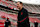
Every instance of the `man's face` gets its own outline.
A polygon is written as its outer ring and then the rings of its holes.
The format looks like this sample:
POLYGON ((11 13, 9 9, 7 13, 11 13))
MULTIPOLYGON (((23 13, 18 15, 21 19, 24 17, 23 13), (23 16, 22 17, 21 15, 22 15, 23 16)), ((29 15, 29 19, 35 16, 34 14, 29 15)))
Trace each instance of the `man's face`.
POLYGON ((22 6, 23 5, 19 3, 21 2, 17 2, 17 7, 19 10, 22 6))

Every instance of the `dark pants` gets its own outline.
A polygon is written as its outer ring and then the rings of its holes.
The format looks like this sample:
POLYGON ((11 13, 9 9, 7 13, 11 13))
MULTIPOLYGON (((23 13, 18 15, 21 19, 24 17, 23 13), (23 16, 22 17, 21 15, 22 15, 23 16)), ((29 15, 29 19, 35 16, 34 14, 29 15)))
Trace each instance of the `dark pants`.
POLYGON ((26 23, 18 23, 18 27, 30 27, 30 24, 26 23))
POLYGON ((4 27, 9 27, 7 25, 4 27))
POLYGON ((36 24, 35 27, 38 27, 36 24))

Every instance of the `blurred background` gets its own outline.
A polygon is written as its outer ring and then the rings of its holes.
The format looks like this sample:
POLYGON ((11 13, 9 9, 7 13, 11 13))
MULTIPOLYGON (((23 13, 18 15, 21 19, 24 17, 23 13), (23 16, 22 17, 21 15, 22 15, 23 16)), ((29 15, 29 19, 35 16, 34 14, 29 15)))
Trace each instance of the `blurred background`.
POLYGON ((0 27, 4 27, 5 25, 5 21, 8 17, 11 22, 11 27, 17 27, 17 22, 18 10, 19 10, 16 6, 16 2, 19 1, 23 2, 23 6, 27 11, 28 9, 29 14, 28 12, 29 16, 30 27, 34 27, 35 26, 34 23, 37 22, 38 23, 38 27, 40 27, 40 0, 0 0, 0 27))

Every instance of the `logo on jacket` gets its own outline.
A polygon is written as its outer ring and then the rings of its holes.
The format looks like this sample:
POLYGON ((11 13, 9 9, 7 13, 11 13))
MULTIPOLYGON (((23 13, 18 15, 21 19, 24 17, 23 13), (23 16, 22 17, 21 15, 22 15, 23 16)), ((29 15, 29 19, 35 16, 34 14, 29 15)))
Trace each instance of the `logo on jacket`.
POLYGON ((23 12, 21 12, 21 15, 23 15, 23 12))

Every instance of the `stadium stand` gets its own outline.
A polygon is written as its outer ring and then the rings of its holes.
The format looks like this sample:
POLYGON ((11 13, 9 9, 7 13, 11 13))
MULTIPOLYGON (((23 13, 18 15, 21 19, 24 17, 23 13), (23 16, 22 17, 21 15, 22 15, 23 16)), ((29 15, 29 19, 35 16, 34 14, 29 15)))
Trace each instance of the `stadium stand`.
MULTIPOLYGON (((0 1, 0 18, 2 16, 4 17, 5 16, 5 17, 9 17, 11 21, 14 21, 10 23, 13 23, 14 25, 17 25, 17 23, 15 23, 17 21, 17 15, 14 14, 10 14, 8 13, 8 10, 10 13, 16 13, 16 11, 18 12, 18 8, 16 7, 16 2, 11 2, 11 1, 0 1), (15 7, 17 10, 14 10, 15 7), (1 11, 2 10, 2 11, 1 11), (13 22, 14 22, 14 23, 13 22)), ((29 13, 29 21, 30 23, 34 23, 36 20, 38 23, 40 23, 40 5, 26 4, 23 3, 23 7, 28 10, 29 13)), ((4 21, 4 20, 3 20, 4 21)))

